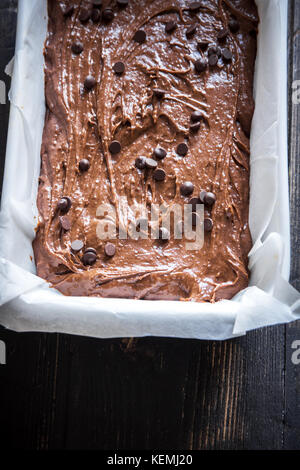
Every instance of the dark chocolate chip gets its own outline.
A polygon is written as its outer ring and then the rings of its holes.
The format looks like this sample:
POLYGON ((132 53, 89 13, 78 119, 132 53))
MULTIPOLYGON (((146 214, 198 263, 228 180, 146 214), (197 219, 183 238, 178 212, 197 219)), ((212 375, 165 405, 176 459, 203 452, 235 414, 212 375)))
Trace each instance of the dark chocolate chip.
POLYGON ((140 156, 136 158, 135 163, 135 167, 141 170, 143 170, 146 166, 146 157, 142 156, 140 156))
POLYGON ((117 0, 117 5, 122 8, 126 7, 128 4, 128 0, 117 0))
POLYGON ((79 167, 80 171, 84 172, 88 170, 90 167, 90 163, 88 159, 81 159, 79 163, 79 167))
POLYGON ((188 201, 189 206, 190 205, 192 205, 192 211, 196 211, 197 207, 197 205, 201 204, 201 202, 199 198, 195 197, 194 197, 192 198, 188 201))
POLYGON ((201 123, 199 122, 197 122, 190 125, 190 131, 194 133, 198 132, 201 126, 201 123))
POLYGON ((191 121, 194 122, 198 122, 202 120, 203 116, 201 111, 197 110, 196 110, 192 112, 191 117, 191 121))
POLYGON ((63 196, 58 203, 57 207, 58 209, 59 210, 63 212, 68 212, 71 207, 72 203, 71 199, 67 196, 63 196))
POLYGON ((88 265, 92 265, 96 262, 97 256, 95 253, 91 252, 85 252, 82 258, 83 264, 87 266, 88 265))
POLYGON ((204 231, 206 232, 210 232, 212 230, 213 226, 213 222, 211 218, 205 218, 204 221, 204 231))
POLYGON ((222 56, 225 61, 231 61, 232 59, 232 53, 228 48, 224 48, 222 51, 222 56))
POLYGON ((76 252, 80 251, 83 247, 84 245, 82 241, 80 240, 74 240, 71 245, 71 247, 72 251, 76 252))
POLYGON ((202 40, 204 41, 199 41, 197 44, 197 49, 200 51, 206 51, 208 47, 209 43, 210 42, 206 41, 202 40))
POLYGON ((213 66, 217 65, 218 61, 218 56, 215 54, 213 54, 209 56, 208 60, 209 66, 213 66))
POLYGON ((114 13, 112 9, 110 8, 106 8, 103 10, 102 17, 103 21, 107 23, 111 22, 112 21, 114 17, 114 13))
POLYGON ((215 194, 211 192, 207 192, 204 196, 204 203, 209 206, 211 206, 215 203, 216 199, 216 198, 215 194))
POLYGON ((71 226, 71 222, 69 218, 66 216, 60 216, 59 218, 60 224, 62 229, 66 231, 70 230, 71 226))
POLYGON ((96 256, 97 254, 97 252, 95 248, 91 247, 87 247, 84 251, 84 253, 86 253, 90 252, 95 254, 96 256))
POLYGON ((196 60, 195 64, 194 64, 196 72, 200 73, 205 71, 207 68, 207 61, 204 59, 200 59, 196 60))
POLYGON ((76 54, 80 54, 83 50, 83 44, 79 41, 77 41, 73 43, 71 47, 73 53, 76 54))
POLYGON ((145 163, 147 168, 150 169, 155 169, 157 167, 157 163, 154 159, 148 158, 147 157, 145 163))
POLYGON ((133 37, 134 41, 138 42, 139 43, 144 43, 146 39, 146 34, 144 30, 140 30, 136 31, 136 32, 133 37))
POLYGON ((74 10, 74 6, 72 5, 65 5, 61 7, 63 15, 67 17, 71 16, 73 14, 74 10))
POLYGON ((88 76, 87 76, 84 82, 84 86, 86 90, 91 90, 95 87, 96 83, 96 81, 94 77, 90 75, 88 76))
POLYGON ((153 94, 156 98, 160 100, 161 99, 165 96, 165 92, 166 91, 156 88, 153 89, 153 94))
POLYGON ((177 154, 181 156, 185 156, 188 152, 188 148, 187 144, 183 143, 180 143, 177 147, 177 154))
POLYGON ((92 11, 91 8, 81 8, 81 9, 79 13, 79 20, 83 23, 87 22, 90 19, 92 11))
POLYGON ((208 56, 213 55, 217 55, 219 58, 221 55, 221 49, 218 47, 214 45, 213 45, 209 47, 207 52, 208 54, 208 56))
POLYGON ((119 61, 120 62, 116 62, 113 66, 113 69, 115 73, 119 75, 123 74, 125 70, 125 66, 123 62, 119 61))
POLYGON ((164 227, 160 227, 159 230, 158 236, 160 240, 164 241, 168 241, 170 238, 170 233, 168 229, 164 227))
POLYGON ((153 178, 157 181, 163 181, 165 179, 166 175, 165 171, 163 169, 159 168, 157 168, 153 173, 153 178))
POLYGON ((187 38, 191 37, 195 34, 197 29, 197 25, 195 24, 193 24, 189 26, 186 31, 186 36, 187 38))
POLYGON ((159 147, 155 148, 155 149, 153 153, 156 159, 161 160, 165 158, 167 154, 167 153, 163 148, 159 147))
POLYGON ((238 32, 240 27, 238 22, 235 18, 231 18, 228 23, 229 29, 232 31, 230 32, 236 33, 238 32))
POLYGON ((187 182, 182 183, 180 186, 180 191, 183 196, 187 196, 193 193, 194 189, 194 186, 192 182, 187 181, 187 182))
POLYGON ((176 22, 172 21, 169 21, 165 26, 165 30, 167 34, 171 33, 176 30, 177 26, 176 22))
POLYGON ((92 0, 93 6, 96 8, 101 8, 102 6, 102 2, 103 4, 102 0, 92 0))
POLYGON ((229 33, 228 29, 226 28, 221 29, 218 33, 217 36, 218 41, 223 42, 227 37, 229 33))
POLYGON ((114 244, 109 242, 105 245, 104 249, 106 256, 111 257, 113 257, 114 256, 116 252, 116 248, 114 244))
POLYGON ((121 145, 119 141, 115 140, 111 142, 109 146, 109 150, 112 155, 118 154, 121 150, 121 145))
POLYGON ((101 13, 99 9, 95 8, 94 7, 91 14, 91 18, 94 23, 98 23, 99 22, 101 17, 101 13))
POLYGON ((194 12, 198 11, 201 7, 202 6, 201 2, 192 2, 188 7, 189 10, 193 12, 194 12))

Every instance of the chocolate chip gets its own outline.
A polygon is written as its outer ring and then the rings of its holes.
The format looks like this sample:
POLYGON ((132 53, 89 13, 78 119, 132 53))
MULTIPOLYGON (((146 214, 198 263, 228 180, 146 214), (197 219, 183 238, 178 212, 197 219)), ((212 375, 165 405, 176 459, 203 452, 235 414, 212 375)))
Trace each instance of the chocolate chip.
POLYGON ((97 254, 97 252, 95 248, 91 247, 87 247, 84 251, 84 253, 86 253, 90 252, 95 254, 96 256, 97 254))
POLYGON ((168 241, 170 238, 170 233, 168 229, 164 227, 160 227, 159 229, 158 238, 163 241, 168 241))
POLYGON ((202 6, 201 2, 192 2, 188 7, 189 10, 193 12, 194 12, 198 11, 201 7, 202 6))
POLYGON ((59 218, 60 224, 62 229, 66 231, 70 230, 71 226, 71 222, 69 218, 66 216, 60 216, 59 218))
POLYGON ((74 6, 72 5, 65 5, 61 7, 63 15, 67 17, 69 17, 73 14, 74 10, 74 6))
POLYGON ((159 147, 155 148, 155 149, 153 153, 156 159, 161 160, 165 158, 167 154, 167 153, 163 148, 159 147))
POLYGON ((190 125, 190 131, 194 133, 198 132, 201 126, 200 122, 197 122, 190 125))
POLYGON ((114 17, 114 13, 112 9, 110 8, 106 8, 103 10, 102 17, 103 21, 107 23, 111 22, 112 21, 114 17))
POLYGON ((94 7, 91 14, 91 18, 94 23, 95 23, 99 22, 101 17, 101 13, 99 9, 95 8, 94 7))
POLYGON ((154 159, 148 158, 147 157, 145 163, 147 168, 150 169, 155 169, 157 167, 157 163, 154 159))
POLYGON ((166 91, 156 88, 153 89, 153 94, 156 98, 160 100, 161 99, 165 96, 165 92, 166 91))
POLYGON ((111 257, 113 257, 114 256, 116 252, 116 248, 114 244, 109 242, 105 245, 104 249, 106 256, 111 257))
POLYGON ((116 62, 113 66, 113 69, 115 73, 119 75, 123 74, 125 70, 125 66, 123 62, 119 61, 120 62, 116 62))
POLYGON ((81 159, 79 163, 79 167, 80 171, 84 172, 88 170, 90 167, 90 163, 88 159, 81 159))
POLYGON ((90 19, 92 11, 91 8, 81 8, 81 9, 79 13, 79 20, 83 23, 87 22, 90 19))
POLYGON ((122 8, 126 7, 128 4, 128 0, 117 0, 117 5, 122 8))
POLYGON ((196 110, 192 112, 191 117, 191 121, 194 122, 198 122, 202 120, 203 116, 201 111, 197 110, 196 110))
POLYGON ((232 31, 230 32, 236 33, 238 32, 240 27, 238 22, 235 18, 231 18, 228 23, 229 29, 232 31))
POLYGON ((63 196, 58 203, 57 207, 58 209, 59 210, 63 212, 68 212, 71 207, 72 203, 71 199, 67 196, 63 196))
POLYGON ((222 56, 225 61, 231 61, 232 59, 232 53, 228 48, 224 48, 222 51, 222 56))
POLYGON ((194 190, 194 186, 192 182, 187 182, 189 181, 182 183, 180 186, 180 191, 183 196, 187 196, 191 194, 194 190))
POLYGON ((213 66, 217 65, 218 61, 218 56, 215 54, 213 54, 209 56, 208 60, 209 66, 213 66))
POLYGON ((112 155, 118 154, 121 150, 121 145, 119 141, 115 140, 111 142, 109 146, 109 150, 112 155))
POLYGON ((188 148, 187 144, 183 143, 180 143, 177 147, 177 154, 181 156, 185 156, 188 152, 188 148))
POLYGON ((195 197, 194 197, 192 198, 188 201, 189 206, 190 205, 192 205, 192 211, 196 211, 197 207, 197 205, 201 204, 201 202, 199 198, 195 197))
POLYGON ((72 242, 71 247, 72 251, 76 252, 80 251, 83 247, 84 245, 82 241, 80 240, 76 240, 72 242))
POLYGON ((212 230, 213 226, 213 222, 211 218, 205 218, 204 221, 204 231, 206 232, 210 232, 212 230))
POLYGON ((163 181, 165 179, 166 175, 165 171, 163 169, 159 168, 157 168, 153 173, 153 177, 155 180, 156 181, 163 181))
POLYGON ((219 57, 221 56, 221 52, 220 48, 214 45, 213 45, 209 47, 207 53, 208 51, 208 56, 213 55, 217 55, 219 57))
POLYGON ((146 166, 146 157, 142 156, 140 156, 136 158, 135 163, 135 167, 141 170, 143 170, 146 166))
POLYGON ((189 26, 186 31, 186 37, 188 38, 192 36, 196 33, 197 27, 197 25, 195 24, 193 24, 189 26))
MULTIPOLYGON (((209 206, 211 206, 215 203, 216 199, 216 198, 215 194, 211 192, 207 192, 204 196, 204 203, 209 206)), ((201 199, 201 196, 200 197, 201 199)))
POLYGON ((176 30, 177 26, 176 22, 172 21, 170 21, 165 25, 165 29, 166 33, 170 34, 171 33, 176 30))
POLYGON ((102 6, 102 0, 93 0, 92 2, 94 7, 97 8, 101 8, 102 6))
POLYGON ((96 262, 97 256, 95 253, 91 252, 85 252, 82 258, 83 264, 87 266, 88 265, 92 265, 96 262))
POLYGON ((206 51, 208 47, 209 43, 208 41, 199 41, 197 44, 197 49, 200 51, 206 51))
POLYGON ((196 60, 195 64, 194 64, 196 72, 200 73, 205 71, 207 68, 207 61, 204 59, 200 59, 196 60))
POLYGON ((73 43, 71 47, 73 53, 76 54, 80 54, 83 50, 83 44, 79 41, 77 41, 73 43))
POLYGON ((96 81, 94 77, 90 75, 88 76, 87 76, 84 82, 84 86, 86 90, 90 90, 94 88, 96 84, 96 81))
POLYGON ((140 30, 136 31, 136 32, 133 37, 134 41, 138 42, 139 43, 144 43, 146 39, 146 34, 144 30, 140 30))
POLYGON ((221 42, 223 42, 227 37, 229 33, 228 29, 226 28, 224 28, 220 30, 217 35, 217 39, 221 42))

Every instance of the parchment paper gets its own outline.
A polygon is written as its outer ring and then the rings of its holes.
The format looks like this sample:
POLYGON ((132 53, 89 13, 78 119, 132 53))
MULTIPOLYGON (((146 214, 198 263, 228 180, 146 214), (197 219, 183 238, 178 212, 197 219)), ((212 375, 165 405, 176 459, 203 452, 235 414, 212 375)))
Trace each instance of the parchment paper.
POLYGON ((290 247, 289 242, 288 183, 287 172, 287 122, 286 99, 287 73, 287 0, 257 0, 261 20, 255 78, 255 92, 256 106, 251 135, 251 175, 250 226, 254 244, 249 257, 251 273, 250 286, 230 301, 225 300, 214 304, 205 304, 192 302, 146 301, 63 296, 35 274, 32 246, 37 220, 36 198, 40 165, 40 149, 45 109, 43 63, 43 46, 47 28, 46 0, 19 0, 18 29, 11 90, 10 94, 11 108, 0 221, 0 306, 0 323, 6 327, 18 331, 63 332, 97 337, 162 336, 221 340, 241 335, 252 329, 300 319, 300 294, 288 284, 290 247))

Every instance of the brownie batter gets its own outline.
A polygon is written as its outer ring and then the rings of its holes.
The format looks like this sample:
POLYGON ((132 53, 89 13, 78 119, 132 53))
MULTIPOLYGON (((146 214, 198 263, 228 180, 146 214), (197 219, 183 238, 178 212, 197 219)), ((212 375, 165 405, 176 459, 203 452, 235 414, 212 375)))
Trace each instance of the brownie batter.
POLYGON ((47 107, 41 154, 41 170, 38 195, 39 223, 33 246, 38 274, 65 295, 204 301, 212 302, 229 298, 248 285, 247 256, 252 244, 248 223, 249 189, 249 137, 254 106, 252 92, 258 18, 255 0, 203 0, 197 3, 186 0, 122 0, 116 1, 48 0, 49 23, 45 51, 45 91, 47 107), (102 240, 97 236, 98 206, 107 203, 116 208, 117 219, 121 218, 118 204, 125 196, 131 208, 143 202, 150 211, 152 204, 205 204, 204 245, 200 250, 186 250, 186 239, 176 240, 172 231, 161 228, 157 239, 119 239, 102 240))

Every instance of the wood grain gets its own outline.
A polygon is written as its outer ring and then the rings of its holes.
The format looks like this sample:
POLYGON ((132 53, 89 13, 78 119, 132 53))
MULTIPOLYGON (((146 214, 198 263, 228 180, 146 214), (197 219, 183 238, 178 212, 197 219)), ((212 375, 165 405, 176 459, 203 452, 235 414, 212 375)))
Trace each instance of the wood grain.
MULTIPOLYGON (((20 334, 0 329, 0 338, 7 344, 7 366, 0 366, 0 394, 1 444, 7 448, 46 449, 229 449, 300 449, 300 367, 291 363, 291 346, 293 341, 300 338, 300 323, 287 326, 278 326, 251 332, 245 337, 223 342, 213 342, 158 338, 100 340, 56 334, 20 334)), ((289 135, 292 254, 291 281, 299 289, 300 270, 299 265, 299 174, 299 118, 300 106, 289 105, 289 135)), ((291 104, 291 82, 300 78, 299 54, 300 50, 300 0, 294 0, 290 2, 289 29, 289 100, 291 104)), ((0 23, 3 27, 0 38, 5 37, 5 60, 11 56, 14 44, 15 11, 16 1, 1 0, 0 23), (2 6, 10 11, 13 18, 5 31, 2 6)), ((7 107, 0 114, 1 128, 7 124, 7 107)), ((5 134, 1 135, 1 162, 4 158, 4 144, 5 134)))

